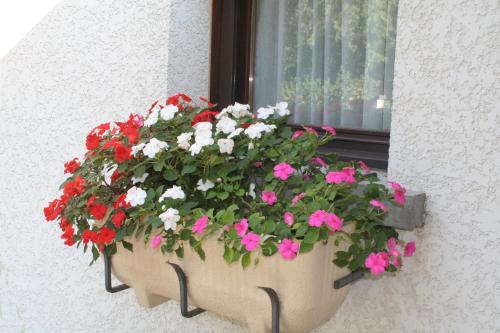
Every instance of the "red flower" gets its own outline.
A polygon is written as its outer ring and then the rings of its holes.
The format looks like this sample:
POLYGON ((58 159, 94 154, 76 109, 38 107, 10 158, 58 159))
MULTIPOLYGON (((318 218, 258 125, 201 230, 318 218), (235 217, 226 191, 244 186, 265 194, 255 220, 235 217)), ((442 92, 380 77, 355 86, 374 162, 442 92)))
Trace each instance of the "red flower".
POLYGON ((64 229, 68 227, 70 225, 69 220, 65 217, 63 216, 62 215, 61 220, 59 224, 60 229, 64 231, 64 229))
POLYGON ((113 206, 115 209, 122 208, 127 208, 131 207, 130 204, 125 201, 127 195, 126 196, 126 193, 119 195, 115 202, 114 202, 113 206))
POLYGON ((65 205, 63 203, 60 199, 56 199, 51 202, 50 202, 48 206, 44 208, 44 214, 47 221, 52 221, 56 219, 61 213, 65 205))
POLYGON ((111 182, 114 182, 123 177, 127 175, 126 174, 125 172, 120 172, 117 170, 115 170, 112 175, 111 178, 111 182))
POLYGON ((89 241, 92 241, 93 243, 97 242, 98 237, 97 233, 88 229, 87 229, 83 231, 82 236, 82 240, 84 244, 88 244, 89 241))
POLYGON ((65 175, 67 173, 73 174, 80 166, 80 162, 78 158, 75 158, 69 161, 64 164, 64 171, 65 175))
POLYGON ((88 150, 92 150, 98 147, 101 139, 101 137, 95 134, 91 133, 86 137, 86 147, 88 150))
POLYGON ((109 208, 105 205, 100 203, 95 203, 97 204, 92 204, 92 206, 90 206, 89 212, 91 216, 98 220, 102 220, 105 216, 108 209, 109 208))
POLYGON ((121 226, 124 219, 125 221, 126 216, 125 212, 123 210, 119 210, 113 215, 112 220, 112 221, 116 228, 122 227, 121 226))
POLYGON ((128 147, 120 142, 119 143, 115 145, 114 152, 114 158, 116 162, 121 163, 125 162, 126 160, 130 160, 132 157, 131 152, 131 148, 128 147))
POLYGON ((213 103, 206 98, 204 97, 199 97, 200 100, 206 103, 207 103, 207 107, 210 108, 214 107, 215 106, 217 105, 214 103, 213 103))
POLYGON ((97 243, 104 244, 109 244, 113 241, 116 234, 113 230, 107 227, 103 227, 98 231, 97 243))
POLYGON ((183 109, 182 108, 181 102, 189 103, 193 100, 190 97, 184 94, 180 93, 176 94, 167 98, 166 103, 168 105, 174 105, 178 107, 179 109, 183 109))
POLYGON ((82 194, 85 190, 85 180, 79 176, 77 176, 73 181, 67 182, 64 186, 64 195, 70 197, 82 194))
POLYGON ((207 110, 195 115, 191 123, 191 126, 193 126, 197 124, 199 122, 213 122, 214 120, 215 115, 219 114, 218 113, 218 112, 207 110))
POLYGON ((130 114, 127 122, 118 122, 116 123, 120 129, 121 133, 128 138, 128 143, 130 144, 134 144, 138 141, 139 137, 139 132, 138 128, 139 128, 137 119, 136 115, 130 114))
POLYGON ((60 238, 65 240, 64 244, 71 246, 75 243, 74 238, 74 230, 72 225, 70 224, 68 224, 65 228, 63 233, 60 238))

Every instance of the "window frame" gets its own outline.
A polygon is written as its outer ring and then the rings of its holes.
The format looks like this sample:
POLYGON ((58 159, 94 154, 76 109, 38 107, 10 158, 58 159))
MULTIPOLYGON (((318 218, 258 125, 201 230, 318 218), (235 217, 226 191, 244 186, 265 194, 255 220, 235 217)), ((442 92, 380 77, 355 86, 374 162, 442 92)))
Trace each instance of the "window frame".
MULTIPOLYGON (((255 31, 255 8, 256 0, 212 0, 211 48, 210 55, 210 99, 218 104, 219 109, 236 102, 248 104, 252 95, 253 67, 255 31)), ((389 153, 390 131, 380 131, 346 128, 336 128, 337 133, 336 138, 323 148, 327 151, 336 152, 342 161, 361 160, 371 167, 376 169, 387 170, 389 153)), ((295 130, 303 127, 299 124, 289 124, 295 130)), ((314 128, 320 133, 324 132, 319 126, 309 126, 314 128)))

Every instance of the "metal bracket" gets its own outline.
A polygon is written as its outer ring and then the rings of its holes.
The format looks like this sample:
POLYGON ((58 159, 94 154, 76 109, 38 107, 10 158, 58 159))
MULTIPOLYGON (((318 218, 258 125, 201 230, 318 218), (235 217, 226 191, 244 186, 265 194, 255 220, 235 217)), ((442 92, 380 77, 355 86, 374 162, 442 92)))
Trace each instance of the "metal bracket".
POLYGON ((279 333, 280 329, 279 316, 280 318, 280 301, 278 295, 274 289, 267 287, 257 287, 265 291, 268 295, 271 301, 272 307, 272 333, 279 333))
POLYGON ((111 278, 111 255, 110 257, 105 249, 103 252, 104 261, 105 275, 105 289, 110 293, 115 293, 130 288, 128 285, 124 284, 113 287, 112 285, 111 278))
POLYGON ((187 295, 188 291, 187 280, 186 276, 181 267, 174 263, 166 262, 172 267, 173 267, 177 275, 179 281, 180 291, 180 303, 181 315, 186 318, 190 318, 202 313, 206 311, 200 308, 196 308, 192 310, 188 310, 188 297, 187 295))
POLYGON ((364 272, 361 270, 356 270, 350 274, 334 281, 333 286, 334 289, 340 289, 345 286, 356 281, 360 279, 364 276, 364 272))

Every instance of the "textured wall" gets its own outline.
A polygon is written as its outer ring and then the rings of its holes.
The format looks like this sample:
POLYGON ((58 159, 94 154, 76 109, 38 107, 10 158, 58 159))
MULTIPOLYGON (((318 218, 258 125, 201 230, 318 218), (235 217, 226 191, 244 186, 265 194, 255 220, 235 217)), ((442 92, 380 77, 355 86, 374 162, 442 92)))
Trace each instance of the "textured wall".
MULTIPOLYGON (((245 328, 210 314, 204 314, 190 320, 182 319, 174 301, 152 309, 140 308, 130 290, 112 296, 103 291, 103 265, 86 266, 89 260, 74 249, 64 247, 54 224, 42 222, 41 209, 56 193, 55 185, 63 179, 62 165, 70 156, 82 155, 85 134, 96 122, 122 117, 128 113, 142 110, 149 101, 165 92, 172 93, 186 89, 195 96, 207 94, 209 0, 196 1, 66 0, 58 7, 0 63, 0 100, 2 141, 0 145, 0 232, 0 332, 54 332, 69 330, 80 332, 102 329, 112 332, 244 332, 245 328)), ((428 195, 426 227, 403 236, 417 240, 418 256, 407 261, 403 272, 394 277, 356 282, 339 312, 317 332, 500 332, 500 193, 500 130, 500 3, 496 0, 401 1, 399 13, 395 95, 390 157, 390 177, 428 195)))

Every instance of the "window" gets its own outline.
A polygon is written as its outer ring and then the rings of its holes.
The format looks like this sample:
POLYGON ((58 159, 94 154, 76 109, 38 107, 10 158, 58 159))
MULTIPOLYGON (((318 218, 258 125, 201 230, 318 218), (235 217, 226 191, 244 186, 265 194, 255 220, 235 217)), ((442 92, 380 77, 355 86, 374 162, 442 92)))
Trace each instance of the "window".
POLYGON ((223 107, 236 101, 250 104, 254 107, 270 105, 282 100, 288 101, 293 114, 290 120, 290 126, 310 125, 315 126, 330 125, 337 129, 337 139, 328 148, 337 152, 343 160, 360 159, 375 168, 387 169, 396 29, 396 23, 398 0, 214 0, 212 15, 212 45, 210 90, 211 98, 223 107))

